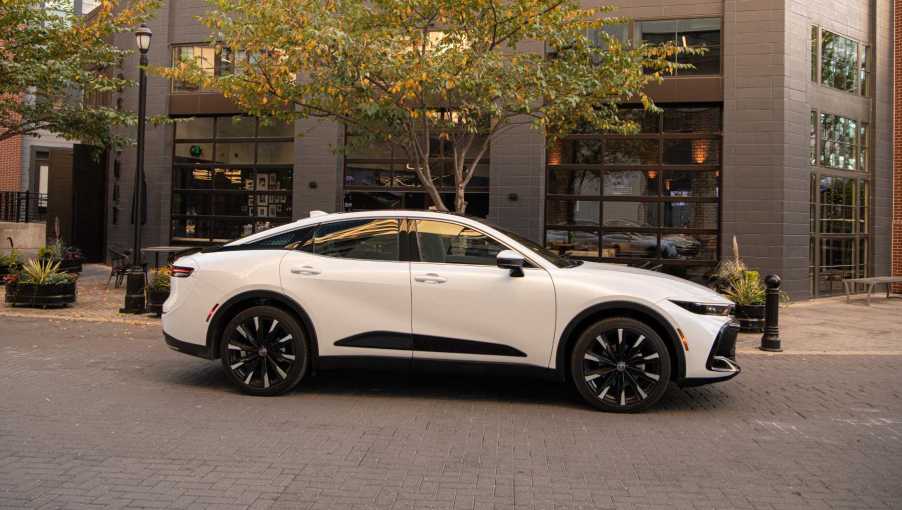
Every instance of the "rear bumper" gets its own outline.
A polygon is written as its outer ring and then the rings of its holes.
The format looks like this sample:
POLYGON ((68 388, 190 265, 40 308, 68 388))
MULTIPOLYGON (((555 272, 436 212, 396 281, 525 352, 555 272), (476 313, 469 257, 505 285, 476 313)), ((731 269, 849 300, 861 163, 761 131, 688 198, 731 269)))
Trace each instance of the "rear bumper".
POLYGON ((736 362, 736 342, 739 331, 739 325, 734 322, 725 323, 718 333, 712 346, 706 362, 706 369, 717 374, 710 377, 698 378, 686 378, 678 382, 680 386, 689 387, 725 381, 733 378, 741 372, 741 368, 736 362))
POLYGON ((163 333, 166 344, 171 349, 186 354, 207 359, 214 359, 209 349, 204 345, 200 345, 179 340, 163 331, 163 333))

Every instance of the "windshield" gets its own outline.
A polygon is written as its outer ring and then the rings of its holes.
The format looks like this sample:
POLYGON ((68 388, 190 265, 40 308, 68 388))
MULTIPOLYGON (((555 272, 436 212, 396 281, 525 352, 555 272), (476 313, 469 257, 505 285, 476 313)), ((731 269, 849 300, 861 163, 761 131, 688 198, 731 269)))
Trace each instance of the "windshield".
POLYGON ((575 267, 581 265, 584 261, 567 258, 539 244, 520 235, 495 225, 490 225, 495 229, 510 237, 534 253, 560 268, 566 268, 575 267))

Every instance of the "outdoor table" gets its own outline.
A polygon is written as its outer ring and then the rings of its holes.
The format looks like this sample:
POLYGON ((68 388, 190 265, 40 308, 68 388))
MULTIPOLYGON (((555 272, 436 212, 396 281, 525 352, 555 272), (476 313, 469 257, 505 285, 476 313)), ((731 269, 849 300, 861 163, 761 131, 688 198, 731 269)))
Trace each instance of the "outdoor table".
POLYGON ((154 269, 159 268, 159 253, 168 253, 175 254, 190 248, 186 246, 152 246, 148 247, 141 248, 142 253, 154 253, 154 269))

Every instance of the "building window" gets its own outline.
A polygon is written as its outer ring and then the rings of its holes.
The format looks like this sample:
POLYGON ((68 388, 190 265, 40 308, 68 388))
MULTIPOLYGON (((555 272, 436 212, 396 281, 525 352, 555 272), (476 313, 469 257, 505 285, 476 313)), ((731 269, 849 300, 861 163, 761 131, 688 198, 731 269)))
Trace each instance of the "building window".
POLYGON ((868 52, 870 47, 857 41, 820 28, 812 25, 811 34, 811 80, 835 89, 862 95, 867 95, 870 74, 868 52))
POLYGON ((825 173, 811 173, 811 230, 809 275, 811 279, 811 291, 814 298, 844 293, 842 279, 864 277, 869 274, 869 227, 868 214, 869 210, 868 195, 869 184, 867 180, 848 176, 838 176, 825 173))
POLYGON ((176 122, 174 129, 172 215, 171 236, 172 242, 226 242, 291 221, 292 213, 293 153, 293 125, 276 123, 264 125, 253 117, 218 116, 214 117, 197 117, 176 122))
POLYGON ((640 133, 628 136, 588 133, 569 135, 548 148, 546 198, 545 245, 565 256, 596 260, 626 262, 636 265, 663 265, 666 271, 698 279, 716 263, 719 255, 720 179, 722 108, 718 105, 664 105, 662 115, 651 114, 637 107, 625 107, 622 115, 639 121, 640 133))
POLYGON ((820 132, 820 153, 819 162, 821 166, 846 170, 867 171, 867 151, 865 147, 867 143, 866 125, 855 120, 833 114, 821 113, 819 126, 820 132))
MULTIPOLYGON (((180 62, 194 62, 202 71, 210 76, 224 76, 234 73, 236 61, 245 57, 243 52, 234 52, 227 48, 215 48, 203 45, 181 45, 172 47, 172 64, 176 65, 180 62)), ((197 92, 206 90, 191 84, 179 81, 172 81, 172 88, 173 92, 197 92)))
POLYGON ((811 110, 810 115, 810 122, 809 124, 810 128, 809 137, 809 165, 813 166, 817 165, 817 144, 818 122, 817 110, 811 110))
MULTIPOLYGON (((353 148, 344 157, 344 210, 351 211, 393 209, 427 209, 433 204, 421 185, 414 169, 410 168, 406 155, 399 149, 386 144, 362 144, 355 141, 353 132, 346 130, 346 144, 353 148)), ((430 165, 432 176, 446 206, 452 208, 454 201, 453 153, 451 143, 437 134, 430 142, 430 165)), ((482 217, 488 216, 489 204, 489 174, 490 162, 487 154, 481 159, 474 176, 468 185, 465 197, 467 203, 467 214, 482 217)), ((475 140, 474 146, 481 141, 475 140)), ((468 166, 473 161, 466 161, 468 166)))
POLYGON ((677 75, 717 75, 721 73, 721 21, 718 17, 697 19, 666 20, 654 21, 640 21, 635 23, 637 40, 641 43, 658 44, 670 42, 678 46, 697 48, 705 48, 709 51, 702 55, 677 55, 675 62, 685 64, 692 64, 694 69, 683 69, 676 72, 677 75))

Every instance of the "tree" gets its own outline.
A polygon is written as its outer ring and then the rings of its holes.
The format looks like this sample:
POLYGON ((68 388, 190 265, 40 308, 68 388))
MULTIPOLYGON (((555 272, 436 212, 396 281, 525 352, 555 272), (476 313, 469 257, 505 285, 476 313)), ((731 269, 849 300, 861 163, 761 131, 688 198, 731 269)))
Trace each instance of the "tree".
POLYGON ((215 44, 235 55, 235 73, 215 76, 188 61, 159 72, 173 78, 220 90, 250 114, 287 121, 310 116, 337 119, 354 132, 359 143, 388 143, 402 150, 437 210, 466 212, 465 190, 493 139, 524 122, 544 131, 552 139, 580 127, 624 133, 638 129, 634 122, 618 117, 618 104, 628 99, 642 102, 647 109, 655 109, 643 86, 678 68, 671 57, 683 50, 671 44, 660 46, 632 45, 609 35, 604 28, 625 20, 604 16, 611 8, 585 9, 572 0, 211 0, 212 8, 201 20, 215 35, 215 44), (430 140, 445 139, 452 149, 455 204, 444 204, 435 183, 436 177, 430 164, 430 140))
POLYGON ((118 8, 114 0, 102 0, 98 8, 86 17, 67 9, 41 0, 0 0, 0 141, 21 135, 36 135, 44 129, 69 139, 102 146, 119 146, 128 141, 115 133, 115 127, 134 124, 137 120, 134 114, 95 104, 92 98, 131 86, 131 82, 115 75, 112 71, 130 51, 118 48, 111 42, 116 34, 130 29, 145 18, 156 3, 138 1, 126 8, 118 8))

